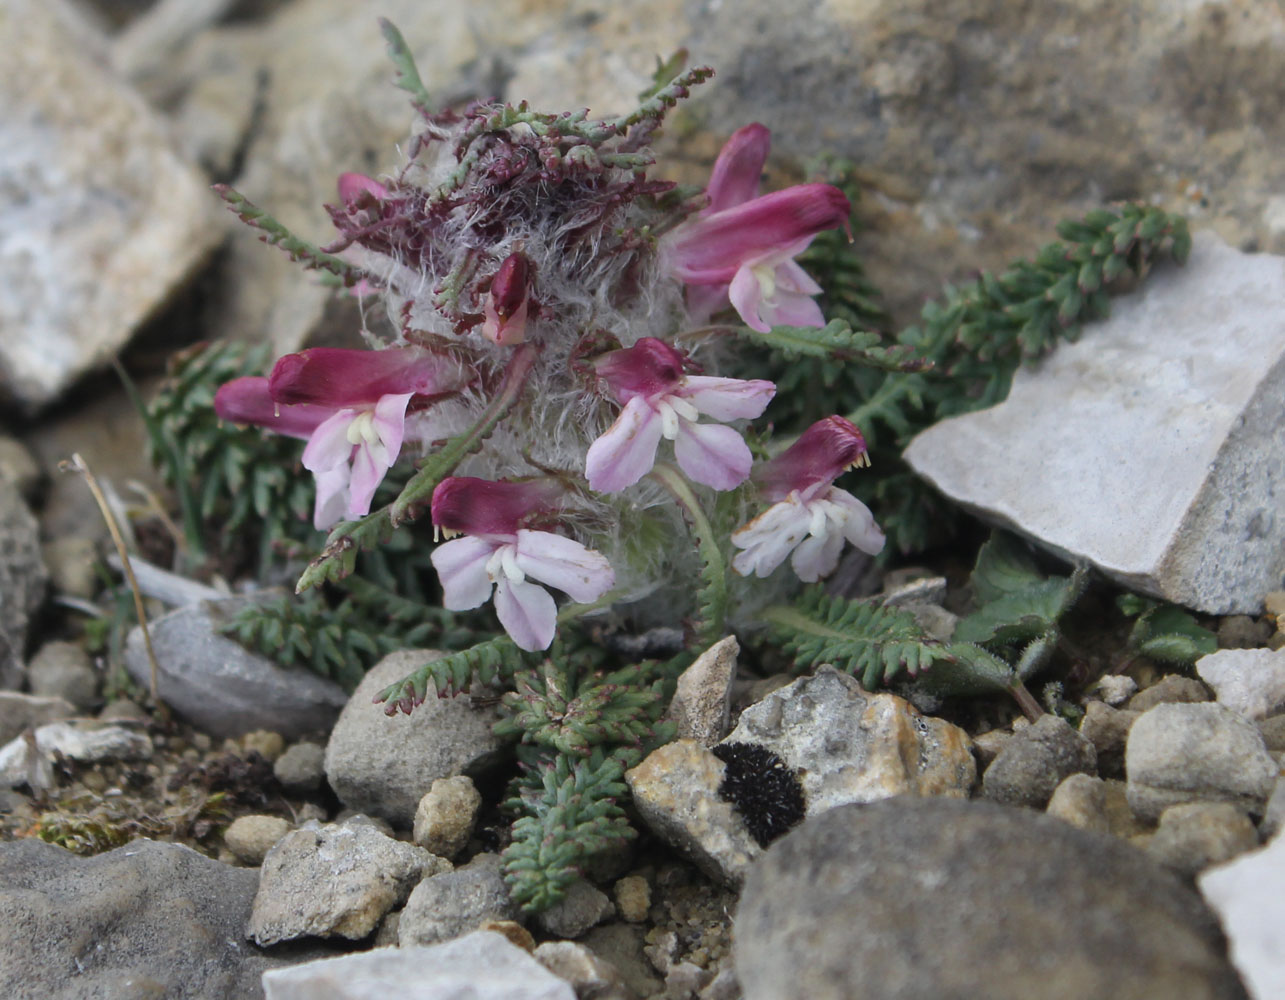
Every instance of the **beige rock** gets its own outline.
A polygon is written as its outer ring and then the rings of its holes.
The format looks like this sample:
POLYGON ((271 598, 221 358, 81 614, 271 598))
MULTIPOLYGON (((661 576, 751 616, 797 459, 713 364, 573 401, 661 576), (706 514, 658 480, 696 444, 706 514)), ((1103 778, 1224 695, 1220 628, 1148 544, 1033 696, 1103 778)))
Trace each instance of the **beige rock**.
POLYGON ((0 133, 0 212, 7 220, 0 242, 0 268, 8 291, 0 303, 0 392, 30 411, 55 400, 76 378, 106 362, 187 278, 222 236, 206 181, 176 155, 164 127, 139 96, 104 68, 103 41, 66 0, 13 0, 0 18, 0 96, 9 110, 0 133))
POLYGON ((1189 803, 1172 806, 1161 814, 1158 827, 1146 848, 1154 859, 1191 878, 1212 865, 1223 863, 1257 847, 1260 841, 1254 826, 1244 811, 1229 803, 1189 803))
POLYGON ((234 820, 224 833, 224 842, 229 850, 241 861, 250 866, 260 866, 268 851, 291 830, 291 824, 283 818, 269 815, 245 815, 234 820))
POLYGON ((1170 674, 1164 676, 1154 684, 1140 691, 1129 700, 1127 707, 1130 712, 1144 712, 1158 704, 1173 703, 1193 703, 1211 701, 1210 691, 1199 680, 1176 674, 1170 674))
POLYGON ((762 851, 731 804, 719 797, 718 790, 723 778, 725 765, 706 748, 691 739, 680 739, 659 748, 626 774, 634 805, 645 823, 662 839, 683 853, 711 877, 733 885, 741 883, 750 864, 762 851))
POLYGON ((285 741, 281 734, 267 730, 255 730, 240 737, 240 744, 245 752, 253 751, 258 753, 270 763, 275 762, 285 752, 285 741))
POLYGON ((623 920, 633 923, 640 923, 646 919, 651 900, 650 885, 645 877, 634 875, 619 879, 614 885, 614 895, 618 912, 623 920))
POLYGON ((1046 812, 1082 829, 1099 832, 1109 832, 1110 826, 1106 812, 1106 791, 1103 779, 1080 773, 1067 776, 1058 786, 1049 801, 1046 812))
POLYGON ((473 830, 482 799, 470 778, 462 775, 436 779, 416 808, 413 825, 413 838, 415 843, 442 857, 453 858, 464 849, 473 830))
POLYGON ((667 717, 677 723, 677 737, 694 739, 706 746, 711 746, 726 735, 728 729, 732 682, 734 677, 740 648, 735 636, 728 636, 705 651, 679 677, 673 697, 667 710, 667 717))
POLYGON ((1123 775, 1123 762, 1129 729, 1140 713, 1135 711, 1113 708, 1101 702, 1091 701, 1085 706, 1085 713, 1080 726, 1080 733, 1094 745, 1099 773, 1105 777, 1118 777, 1123 775))

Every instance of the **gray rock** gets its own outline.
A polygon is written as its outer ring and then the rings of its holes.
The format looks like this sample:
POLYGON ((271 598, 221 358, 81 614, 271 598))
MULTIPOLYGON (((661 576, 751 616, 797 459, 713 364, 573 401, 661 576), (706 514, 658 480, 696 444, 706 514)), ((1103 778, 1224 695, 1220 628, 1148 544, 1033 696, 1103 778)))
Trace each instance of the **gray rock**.
POLYGON ((89 711, 101 701, 99 694, 99 678, 82 646, 74 642, 53 641, 44 643, 28 665, 28 684, 34 695, 65 699, 82 711, 89 711))
POLYGON ((1255 649, 1225 649, 1202 657, 1196 664, 1196 669, 1202 679, 1215 691, 1218 702, 1251 719, 1257 720, 1280 713, 1285 707, 1285 650, 1255 649))
POLYGON ((1062 780, 1074 773, 1093 773, 1096 769, 1096 754, 1092 743, 1059 717, 1045 714, 1033 724, 1015 732, 983 775, 982 786, 985 797, 1002 804, 1044 808, 1062 780))
POLYGON ((448 858, 453 858, 464 850, 475 826, 482 799, 471 779, 463 774, 436 780, 417 806, 414 819, 413 838, 416 843, 433 853, 448 858))
POLYGON ((1161 704, 1140 715, 1130 731, 1126 752, 1128 800, 1133 811, 1144 819, 1156 820, 1168 806, 1191 801, 1228 801, 1250 813, 1260 816, 1280 770, 1263 745, 1262 737, 1252 723, 1223 706, 1211 703, 1191 704, 1161 704))
POLYGON ((245 934, 262 947, 307 936, 361 939, 372 933, 384 914, 403 903, 419 881, 449 868, 449 863, 417 847, 389 838, 367 823, 353 819, 341 824, 308 823, 279 840, 263 861, 261 880, 245 934))
POLYGON ((452 939, 473 930, 486 920, 521 920, 520 910, 512 901, 502 875, 501 858, 494 854, 481 854, 464 867, 424 879, 412 892, 402 912, 398 927, 398 940, 402 947, 433 944, 452 939))
POLYGON ((572 986, 498 932, 480 931, 430 947, 383 948, 269 972, 262 977, 266 1000, 385 1000, 392 995, 401 1000, 577 1000, 572 986))
POLYGON ((808 816, 845 803, 867 801, 902 794, 966 797, 977 777, 969 738, 962 730, 938 718, 922 715, 903 699, 890 694, 865 692, 853 677, 824 665, 813 676, 801 678, 746 709, 724 743, 751 743, 766 747, 797 772, 805 794, 808 816))
POLYGON ((663 983, 657 979, 644 953, 644 942, 642 929, 634 925, 615 922, 593 928, 581 942, 617 970, 627 986, 639 996, 650 997, 663 991, 663 983))
POLYGON ((1249 615, 1242 614, 1225 616, 1220 620, 1216 632, 1218 645, 1221 650, 1248 649, 1266 646, 1273 632, 1272 625, 1266 621, 1260 621, 1249 615))
POLYGON ((1259 824, 1259 832, 1262 840, 1266 841, 1275 838, 1285 826, 1285 775, 1277 779, 1272 793, 1264 810, 1264 814, 1259 824))
POLYGON ((1068 776, 1059 784, 1048 802, 1046 813, 1079 828, 1093 832, 1110 833, 1110 825, 1106 811, 1106 786, 1102 779, 1081 773, 1076 773, 1068 776))
POLYGON ((535 959, 557 976, 569 983, 575 991, 577 1000, 633 1000, 637 996, 625 984, 617 969, 584 945, 573 941, 551 941, 540 944, 534 952, 535 959))
POLYGON ((288 747, 283 754, 275 760, 273 765, 274 775, 285 789, 298 793, 305 793, 314 791, 320 787, 325 776, 324 767, 324 746, 308 741, 301 741, 288 747))
POLYGON ((1263 596, 1285 575, 1285 518, 1275 516, 1276 498, 1285 488, 1285 436, 1278 432, 1285 382, 1285 328, 1279 323, 1279 289, 1285 281, 1285 259, 1241 254, 1210 234, 1198 234, 1186 268, 1157 268, 1140 292, 1116 301, 1110 318, 1033 367, 1018 371, 1007 400, 990 409, 941 421, 914 438, 904 455, 911 466, 941 491, 992 522, 1015 529, 1058 554, 1087 561, 1125 587, 1211 613, 1257 612, 1263 596))
POLYGON ((1199 680, 1177 674, 1168 674, 1133 696, 1127 704, 1127 710, 1141 713, 1159 704, 1172 703, 1194 703, 1211 701, 1210 691, 1199 680))
POLYGON ((735 636, 728 636, 706 650, 680 675, 666 715, 677 724, 677 737, 693 739, 705 746, 711 746, 725 736, 728 728, 732 685, 734 679, 740 647, 735 636))
POLYGON ((411 828, 418 804, 436 779, 464 773, 475 775, 487 769, 497 759, 499 743, 491 728, 498 717, 494 709, 474 706, 468 694, 447 698, 430 697, 410 715, 386 715, 383 705, 373 701, 375 694, 441 654, 435 651, 407 650, 388 655, 370 670, 353 693, 332 731, 325 755, 326 774, 332 788, 346 806, 386 818, 397 827, 411 828))
POLYGON ((1187 877, 1193 877, 1210 866, 1224 863, 1259 846, 1259 838, 1254 826, 1244 811, 1229 803, 1194 802, 1171 806, 1161 814, 1156 832, 1145 847, 1153 859, 1187 877))
POLYGON ((633 803, 645 825, 662 840, 688 858, 710 877, 731 885, 740 884, 750 863, 762 850, 733 805, 719 796, 718 790, 724 778, 725 766, 711 751, 693 740, 676 740, 650 753, 637 767, 625 772, 633 803))
POLYGON ((1257 721, 1257 726, 1268 750, 1272 752, 1285 752, 1285 714, 1257 721))
POLYGON ((77 378, 104 363, 187 279, 222 236, 206 181, 174 153, 164 124, 105 65, 104 41, 66 0, 12 0, 0 25, 0 48, 10 55, 0 67, 0 96, 10 110, 0 132, 0 212, 8 221, 0 240, 0 267, 8 292, 0 302, 0 394, 30 411, 52 402, 77 378))
POLYGON ((311 956, 269 957, 242 943, 242 932, 258 882, 257 871, 232 868, 180 845, 139 840, 105 854, 84 858, 33 838, 0 845, 0 995, 17 1000, 87 1000, 91 998, 161 997, 176 1000, 211 1000, 224 997, 253 998, 263 996, 258 983, 263 971, 311 956))
POLYGON ((1101 702, 1091 701, 1085 707, 1085 713, 1080 726, 1080 734, 1093 745, 1099 774, 1104 777, 1122 777, 1124 773, 1124 755, 1130 728, 1141 713, 1136 711, 1113 708, 1101 702))
POLYGON ((554 937, 565 939, 579 938, 593 927, 615 916, 615 908, 609 897, 596 887, 584 880, 572 884, 563 900, 535 916, 536 924, 544 932, 554 937))
POLYGON ((43 697, 10 691, 0 691, 0 746, 8 743, 28 728, 41 726, 47 723, 68 719, 76 714, 75 707, 62 698, 43 697))
POLYGON ((1107 996, 1120 1000, 1242 998, 1246 995, 1226 958, 1217 920, 1182 882, 1115 839, 1082 831, 1043 815, 986 803, 904 797, 865 805, 841 807, 814 818, 772 846, 748 876, 735 920, 735 968, 748 1000, 778 1000, 788 997, 828 1000, 945 997, 1030 998, 1065 1000, 1107 996))
MULTIPOLYGON (((40 549, 38 523, 13 483, 0 478, 0 690, 18 687, 24 679, 23 655, 29 618, 43 602, 47 576, 40 549)), ((0 352, 0 380, 2 380, 3 357, 0 352)), ((4 170, 0 167, 0 182, 4 170)))
POLYGON ((1231 960, 1239 971, 1252 997, 1261 1000, 1285 996, 1285 837, 1278 836, 1262 849, 1246 854, 1228 864, 1209 869, 1199 876, 1198 885, 1208 903, 1218 915, 1228 939, 1231 960))
MULTIPOLYGON (((349 696, 336 684, 305 668, 283 668, 265 657, 251 652, 218 630, 242 608, 254 602, 252 598, 235 597, 179 609, 151 622, 151 638, 159 666, 159 691, 162 700, 192 724, 218 738, 234 737, 259 729, 271 729, 290 739, 330 728, 349 696)), ((150 667, 140 629, 134 628, 127 639, 124 660, 131 677, 144 688, 150 684, 150 667)))
POLYGON ((1117 708, 1127 702, 1138 690, 1137 682, 1131 677, 1121 674, 1105 674, 1090 690, 1110 707, 1117 708))
POLYGON ((224 831, 223 840, 228 849, 242 862, 251 866, 259 866, 273 846, 291 830, 291 823, 282 817, 267 815, 244 815, 236 818, 224 831))

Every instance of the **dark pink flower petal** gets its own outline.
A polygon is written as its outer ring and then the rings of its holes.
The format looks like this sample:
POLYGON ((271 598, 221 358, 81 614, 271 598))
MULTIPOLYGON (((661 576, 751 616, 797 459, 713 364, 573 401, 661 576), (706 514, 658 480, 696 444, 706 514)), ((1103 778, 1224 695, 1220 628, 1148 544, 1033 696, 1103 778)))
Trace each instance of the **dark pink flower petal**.
POLYGON ((668 242, 674 274, 688 284, 728 284, 744 264, 758 262, 769 256, 786 250, 822 231, 846 225, 851 207, 843 193, 831 185, 814 183, 787 188, 708 215, 699 215, 674 231, 668 242))
POLYGON ((847 419, 835 415, 812 424, 786 451, 765 463, 755 473, 755 480, 766 499, 774 502, 783 500, 794 490, 807 497, 817 493, 817 487, 828 487, 838 476, 851 467, 868 463, 866 442, 859 429, 847 419))
POLYGON ((360 173, 347 172, 340 175, 338 179, 338 192, 340 197, 347 206, 353 205, 363 192, 368 193, 379 201, 389 196, 386 187, 368 176, 360 173))
POLYGON ((684 356, 670 345, 656 338, 646 337, 639 340, 631 347, 610 352, 595 362, 596 373, 608 384, 622 404, 627 403, 635 396, 652 397, 659 393, 671 392, 680 385, 684 376, 684 356))
POLYGON ((529 522, 556 509, 564 490, 557 483, 547 480, 517 483, 468 477, 447 477, 435 488, 431 502, 431 516, 434 525, 440 529, 491 538, 510 538, 529 522))
POLYGON ((761 176, 770 148, 770 132, 764 125, 753 123, 740 129, 732 135, 722 149, 714 165, 707 191, 710 201, 706 213, 719 211, 736 206, 757 196, 761 176))
POLYGON ((246 376, 226 383, 215 393, 214 408, 219 418, 227 422, 260 426, 288 436, 307 439, 320 424, 333 415, 333 408, 303 404, 293 406, 279 405, 273 401, 269 393, 268 378, 260 376, 246 376))
POLYGON ((314 404, 337 408, 377 403, 382 396, 408 393, 431 396, 458 390, 471 381, 471 374, 453 358, 428 352, 416 347, 357 350, 335 348, 315 348, 281 357, 269 377, 269 393, 277 404, 314 404))

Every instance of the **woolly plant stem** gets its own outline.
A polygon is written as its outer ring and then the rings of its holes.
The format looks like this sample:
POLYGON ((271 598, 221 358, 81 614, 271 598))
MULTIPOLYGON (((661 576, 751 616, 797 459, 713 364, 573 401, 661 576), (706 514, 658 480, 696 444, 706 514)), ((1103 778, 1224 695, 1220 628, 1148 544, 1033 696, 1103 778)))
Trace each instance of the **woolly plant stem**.
POLYGON ((479 420, 470 430, 451 440, 426 463, 410 480, 391 506, 390 513, 391 523, 395 527, 415 518, 413 508, 427 500, 441 480, 448 476, 465 456, 479 448, 509 411, 520 396, 535 362, 537 352, 532 344, 522 344, 513 354, 506 369, 499 391, 479 420))
POLYGON ((724 638, 728 595, 725 562, 713 528, 690 485, 674 467, 665 463, 657 463, 650 475, 669 492, 685 511, 697 540, 702 563, 702 585, 698 593, 698 608, 700 616, 696 626, 696 637, 705 647, 724 638))

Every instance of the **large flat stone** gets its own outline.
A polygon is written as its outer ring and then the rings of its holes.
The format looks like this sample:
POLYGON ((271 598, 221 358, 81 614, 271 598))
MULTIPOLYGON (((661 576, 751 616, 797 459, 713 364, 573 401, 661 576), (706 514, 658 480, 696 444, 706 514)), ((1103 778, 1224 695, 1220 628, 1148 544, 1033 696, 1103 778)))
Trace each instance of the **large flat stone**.
POLYGON ((1062 556, 1086 560, 1113 579, 1131 589, 1211 613, 1258 612, 1264 593, 1279 587, 1285 568, 1285 519, 1278 512, 1285 489, 1285 317, 1285 257, 1241 254, 1209 234, 1199 234, 1186 268, 1160 267, 1139 292, 1117 300, 1109 320, 1086 329, 1079 343, 1061 346, 1036 367, 1018 372, 1008 399, 991 409, 943 421, 914 438, 904 455, 913 468, 948 496, 990 521, 1015 529, 1062 556))
POLYGON ((78 377, 108 360, 189 275, 222 234, 205 180, 173 152, 164 125, 136 93, 107 70, 102 40, 66 0, 9 0, 0 11, 0 103, 7 109, 0 123, 0 269, 6 293, 0 297, 0 395, 31 411, 52 401, 78 377))

